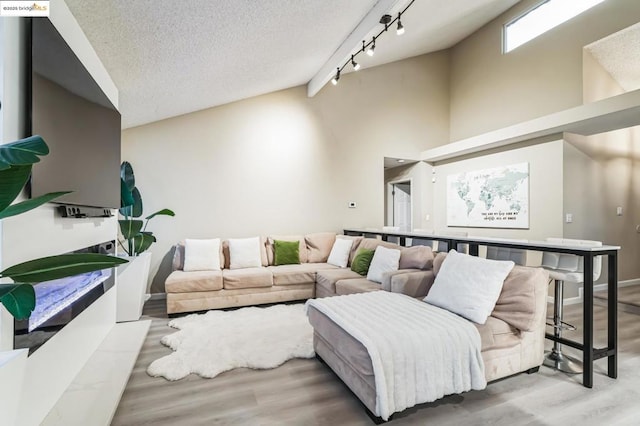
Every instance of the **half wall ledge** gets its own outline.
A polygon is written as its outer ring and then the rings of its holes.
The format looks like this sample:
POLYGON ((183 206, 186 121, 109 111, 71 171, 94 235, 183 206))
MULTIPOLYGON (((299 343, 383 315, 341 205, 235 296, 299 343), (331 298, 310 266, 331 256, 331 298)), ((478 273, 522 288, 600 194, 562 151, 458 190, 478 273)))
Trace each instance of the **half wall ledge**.
POLYGON ((434 163, 484 151, 508 146, 527 141, 538 139, 542 142, 549 141, 544 137, 566 133, 573 133, 586 136, 640 125, 640 89, 537 118, 476 136, 447 144, 425 151, 421 153, 420 160, 430 163, 434 163))

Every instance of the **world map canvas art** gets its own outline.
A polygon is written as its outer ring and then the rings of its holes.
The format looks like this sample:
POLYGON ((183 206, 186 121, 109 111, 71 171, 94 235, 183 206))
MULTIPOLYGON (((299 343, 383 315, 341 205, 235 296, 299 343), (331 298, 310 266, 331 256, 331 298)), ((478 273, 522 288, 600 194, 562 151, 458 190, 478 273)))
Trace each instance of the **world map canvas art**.
POLYGON ((524 163, 456 174, 447 176, 447 226, 529 229, 529 163, 524 163))

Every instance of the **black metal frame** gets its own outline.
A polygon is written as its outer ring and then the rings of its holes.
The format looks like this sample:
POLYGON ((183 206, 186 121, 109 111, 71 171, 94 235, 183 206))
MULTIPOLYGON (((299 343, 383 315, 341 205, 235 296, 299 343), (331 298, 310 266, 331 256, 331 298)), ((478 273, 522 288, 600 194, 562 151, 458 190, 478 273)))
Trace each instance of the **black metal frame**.
POLYGON ((391 232, 355 229, 344 229, 344 235, 379 235, 385 242, 390 237, 398 238, 400 245, 404 246, 407 238, 424 239, 447 242, 449 248, 462 244, 469 244, 469 254, 478 256, 479 246, 489 246, 536 251, 554 252, 581 256, 584 260, 583 327, 583 343, 563 338, 557 338, 551 334, 545 333, 546 338, 582 351, 583 355, 583 386, 593 388, 593 361, 603 358, 608 358, 607 376, 612 378, 617 379, 617 283, 618 277, 617 262, 618 248, 602 247, 586 247, 582 249, 571 247, 566 247, 543 245, 538 246, 531 243, 510 242, 506 239, 502 240, 490 240, 479 238, 444 236, 415 233, 391 232), (608 329, 607 346, 603 348, 594 348, 594 322, 593 309, 594 305, 593 286, 593 265, 595 256, 607 256, 608 284, 608 329))

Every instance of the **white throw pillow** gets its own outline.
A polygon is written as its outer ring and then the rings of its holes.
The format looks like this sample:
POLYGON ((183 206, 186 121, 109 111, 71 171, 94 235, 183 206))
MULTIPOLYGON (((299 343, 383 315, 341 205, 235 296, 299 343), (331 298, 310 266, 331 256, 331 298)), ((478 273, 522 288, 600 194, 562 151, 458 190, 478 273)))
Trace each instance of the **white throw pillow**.
POLYGON ((346 239, 336 238, 328 258, 327 263, 342 268, 346 268, 348 264, 349 256, 351 248, 353 244, 353 239, 346 239))
POLYGON ((494 308, 501 292, 504 281, 515 265, 513 261, 497 261, 459 253, 452 249, 443 262, 434 283, 424 301, 450 311, 478 324, 484 324, 494 308))
POLYGON ((187 272, 190 271, 202 271, 207 270, 216 271, 220 271, 221 267, 220 262, 220 239, 185 239, 185 256, 183 270, 187 272))
POLYGON ((401 251, 397 249, 392 249, 381 246, 377 246, 367 274, 367 280, 382 283, 383 273, 398 270, 401 251))
POLYGON ((254 238, 234 239, 229 239, 228 241, 229 245, 230 269, 239 269, 257 267, 261 267, 262 265, 260 249, 260 237, 252 237, 254 238))

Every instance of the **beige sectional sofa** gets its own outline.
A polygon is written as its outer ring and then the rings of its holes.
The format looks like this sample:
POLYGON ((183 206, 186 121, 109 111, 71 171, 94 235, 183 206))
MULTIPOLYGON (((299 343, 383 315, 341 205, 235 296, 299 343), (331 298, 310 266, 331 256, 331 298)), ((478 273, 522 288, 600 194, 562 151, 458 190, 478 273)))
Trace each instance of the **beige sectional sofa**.
POLYGON ((433 281, 432 265, 433 255, 430 248, 423 246, 408 248, 370 238, 338 236, 334 233, 315 233, 302 236, 273 236, 262 238, 260 243, 262 267, 239 269, 229 269, 230 259, 227 240, 222 243, 220 254, 220 264, 224 266, 221 271, 184 271, 184 243, 179 243, 175 248, 172 267, 173 271, 165 281, 165 289, 167 296, 167 313, 172 314, 213 309, 290 301, 368 291, 382 290, 402 292, 414 296, 426 293, 426 289, 433 281), (400 269, 383 277, 382 283, 372 282, 348 268, 342 268, 326 263, 336 238, 346 238, 354 240, 349 257, 349 267, 359 248, 375 249, 378 245, 401 250, 400 269), (300 264, 274 266, 274 240, 299 241, 300 264), (411 276, 403 278, 406 273, 411 276))
MULTIPOLYGON (((543 360, 544 352, 548 274, 541 268, 515 266, 504 282, 497 304, 485 324, 475 324, 481 337, 481 352, 485 369, 485 376, 488 382, 526 371, 537 371, 543 360)), ((371 412, 375 412, 376 402, 376 389, 372 363, 367 350, 361 342, 354 338, 321 312, 311 306, 309 310, 309 319, 314 329, 314 348, 317 355, 336 373, 371 412)), ((434 260, 433 273, 437 275, 447 253, 439 253, 434 260)), ((422 273, 400 275, 405 282, 410 282, 422 273)), ((431 286, 432 281, 425 284, 425 296, 431 286)))

